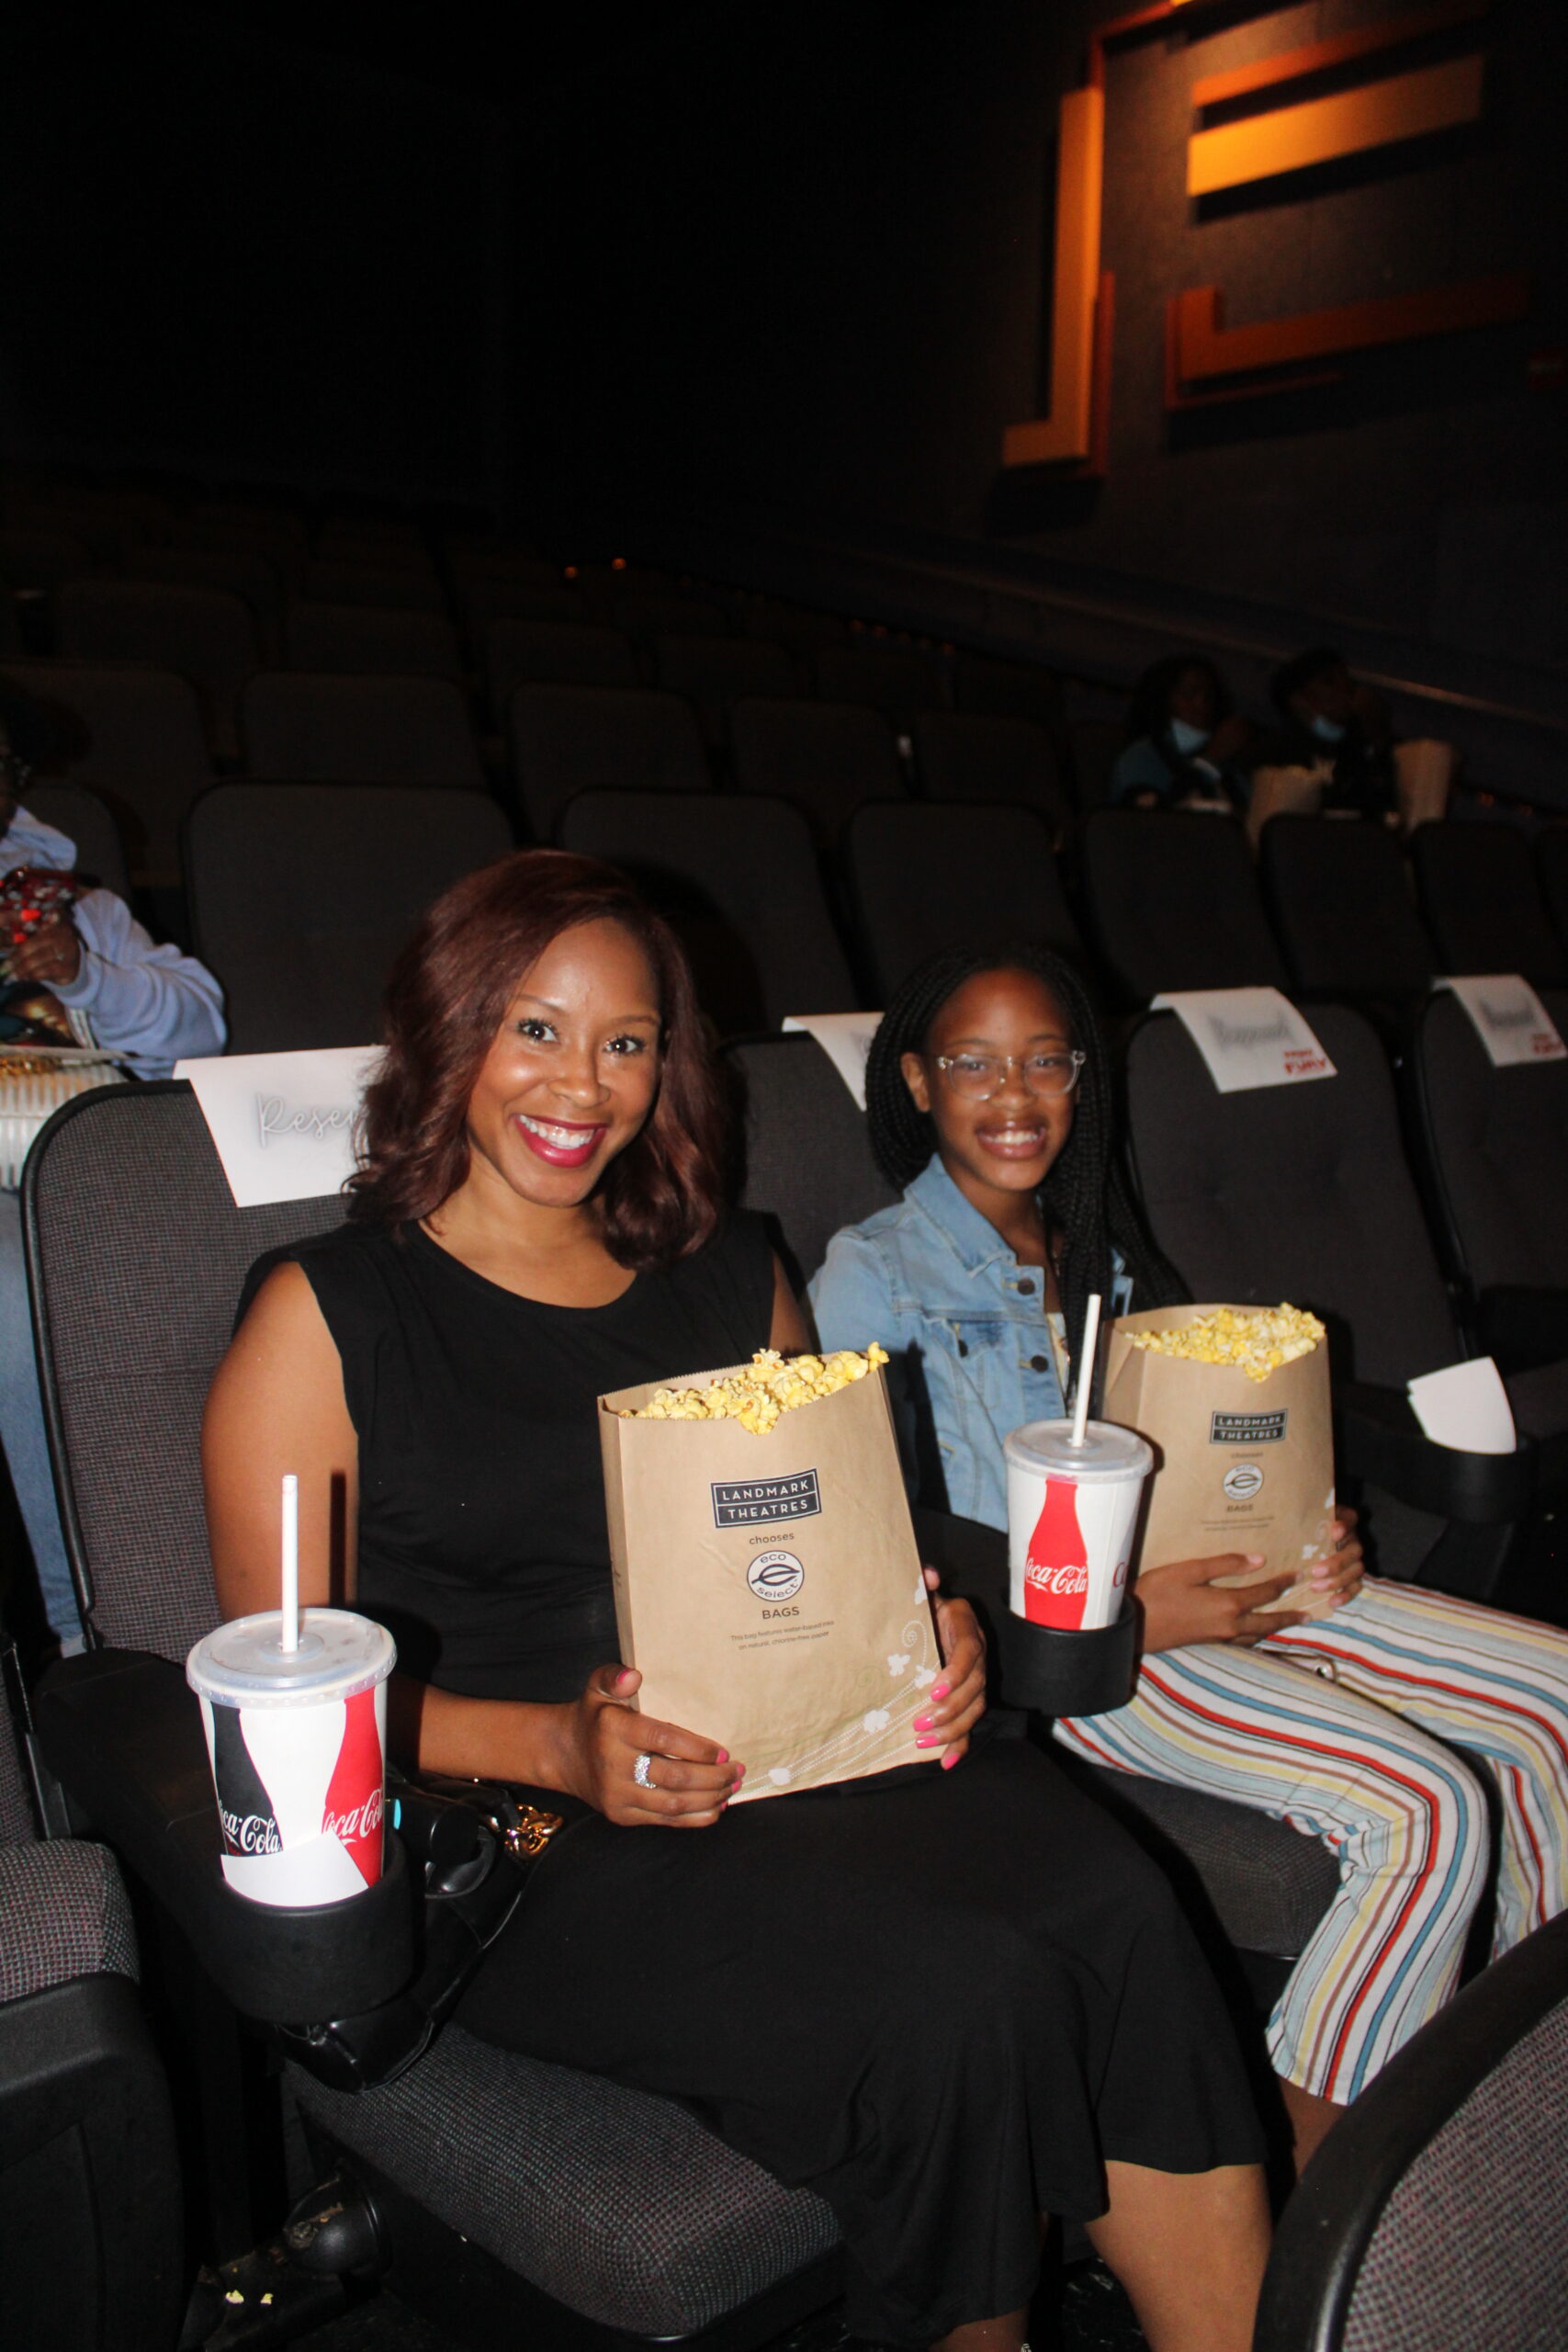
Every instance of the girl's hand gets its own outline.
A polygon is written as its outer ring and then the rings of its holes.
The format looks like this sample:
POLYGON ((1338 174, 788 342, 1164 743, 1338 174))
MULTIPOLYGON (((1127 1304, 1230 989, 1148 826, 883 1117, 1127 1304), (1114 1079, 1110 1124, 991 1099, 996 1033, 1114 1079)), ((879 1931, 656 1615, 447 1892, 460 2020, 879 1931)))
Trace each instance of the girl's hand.
POLYGON ((1143 1615, 1142 1652, 1147 1655, 1209 1641, 1248 1646, 1280 1628, 1305 1622, 1302 1611, 1274 1611, 1262 1615, 1263 1605, 1276 1600, 1298 1579, 1294 1570, 1241 1588, 1216 1586, 1216 1577, 1241 1575, 1262 1565, 1263 1555, 1232 1554, 1140 1569, 1134 1591, 1143 1615))
MULTIPOLYGON (((942 1747, 944 1770, 958 1764, 968 1750, 970 1734, 986 1710, 985 1643, 971 1606, 961 1599, 935 1599, 934 1612, 944 1669, 931 1685, 925 1704, 914 1719, 917 1747, 925 1749, 942 1747)), ((922 1572, 929 1590, 935 1596, 940 1589, 940 1572, 927 1566, 922 1572)))
POLYGON ((1361 1587, 1364 1577, 1363 1547, 1355 1532, 1358 1514, 1347 1505, 1337 1508, 1333 1534, 1334 1548, 1312 1565, 1311 1578, 1314 1599, 1328 1599, 1336 1608, 1353 1599, 1361 1587))
POLYGON ((713 1742, 637 1713, 630 1704, 643 1679, 637 1670, 608 1664, 593 1671, 580 1700, 565 1710, 566 1737, 559 1786, 581 1797, 618 1826, 710 1826, 720 1818, 729 1797, 739 1785, 745 1770, 713 1742), (646 1753, 650 1787, 639 1783, 636 1776, 637 1758, 646 1753))

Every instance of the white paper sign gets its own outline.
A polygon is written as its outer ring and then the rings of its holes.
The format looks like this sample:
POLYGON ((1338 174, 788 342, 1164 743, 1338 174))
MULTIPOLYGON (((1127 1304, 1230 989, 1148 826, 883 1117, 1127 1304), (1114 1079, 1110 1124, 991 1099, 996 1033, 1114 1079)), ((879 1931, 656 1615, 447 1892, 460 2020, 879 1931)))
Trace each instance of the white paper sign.
POLYGON ((1488 1356, 1461 1363, 1407 1382, 1407 1393, 1427 1438, 1451 1450, 1506 1455, 1516 1450, 1516 1429, 1503 1381, 1494 1360, 1488 1356))
POLYGON ((850 1012, 785 1017, 782 1025, 785 1032, 808 1033, 830 1057, 862 1113, 865 1108, 865 1066, 871 1045, 883 1016, 880 1012, 850 1012))
POLYGON ((181 1060, 174 1074, 190 1080, 238 1205, 249 1206, 315 1197, 338 1192, 355 1167, 353 1135, 364 1089, 380 1057, 379 1046, 365 1046, 181 1060))
POLYGON ((1175 1011, 1205 1060, 1217 1092, 1225 1093, 1337 1076, 1334 1065, 1303 1015, 1275 988, 1257 987, 1217 990, 1168 993, 1155 997, 1151 1009, 1175 1011))
POLYGON ((1451 990, 1463 1005, 1493 1064, 1498 1068, 1562 1058, 1568 1048, 1533 989, 1519 973, 1439 978, 1434 986, 1451 990))

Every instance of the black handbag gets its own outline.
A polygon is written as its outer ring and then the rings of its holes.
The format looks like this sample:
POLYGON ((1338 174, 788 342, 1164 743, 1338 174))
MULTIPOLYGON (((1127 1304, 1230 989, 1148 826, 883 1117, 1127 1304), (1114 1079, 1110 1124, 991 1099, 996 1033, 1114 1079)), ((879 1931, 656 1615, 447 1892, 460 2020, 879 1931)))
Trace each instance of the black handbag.
POLYGON ((592 1810, 553 1792, 515 1788, 506 1783, 430 1775, 412 1780, 390 1772, 387 1789, 389 1831, 402 1838, 410 1863, 423 1883, 423 1960, 413 1981, 392 1999, 359 2015, 276 2030, 284 2052, 334 2090, 352 2094, 394 2082, 427 2051, 490 1947, 517 1911, 530 1877, 554 1842, 592 1810))

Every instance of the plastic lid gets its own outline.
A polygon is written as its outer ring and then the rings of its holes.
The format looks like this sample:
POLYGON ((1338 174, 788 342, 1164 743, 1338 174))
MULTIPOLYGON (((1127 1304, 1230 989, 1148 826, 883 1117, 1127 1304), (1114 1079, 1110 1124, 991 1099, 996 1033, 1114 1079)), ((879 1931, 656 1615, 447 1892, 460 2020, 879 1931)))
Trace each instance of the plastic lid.
POLYGON ((386 1678, 396 1658, 396 1645, 383 1626, 355 1612, 327 1608, 301 1610, 298 1649, 285 1654, 280 1645, 281 1612, 258 1612, 226 1623, 194 1645, 186 1659, 186 1679, 192 1689, 220 1704, 285 1707, 346 1699, 386 1678))
POLYGON ((1147 1475, 1153 1465, 1152 1449, 1137 1432, 1122 1426, 1091 1419, 1087 1424, 1083 1445, 1075 1447, 1071 1441, 1072 1423, 1066 1418, 1029 1423, 1010 1433, 1004 1442, 1008 1459, 1058 1476, 1091 1482, 1147 1475))

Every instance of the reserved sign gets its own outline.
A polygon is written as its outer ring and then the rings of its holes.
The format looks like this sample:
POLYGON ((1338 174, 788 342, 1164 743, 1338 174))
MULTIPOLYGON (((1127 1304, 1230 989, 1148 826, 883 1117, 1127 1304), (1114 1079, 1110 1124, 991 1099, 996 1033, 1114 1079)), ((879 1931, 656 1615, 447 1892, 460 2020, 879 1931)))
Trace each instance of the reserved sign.
POLYGON ((1434 987, 1452 991, 1465 1009, 1494 1066, 1502 1068, 1563 1058, 1568 1047, 1532 987, 1520 974, 1513 973, 1476 977, 1446 978, 1436 980, 1434 987))
POLYGON ((880 1012, 842 1012, 807 1016, 786 1016, 782 1024, 784 1032, 804 1032, 810 1035, 833 1063, 862 1113, 865 1111, 865 1070, 869 1051, 882 1017, 880 1012))
POLYGON ((1268 986, 1162 994, 1153 1000, 1151 1010, 1171 1010, 1177 1014, 1203 1057, 1217 1091, 1224 1093, 1333 1077, 1337 1074, 1324 1047, 1299 1011, 1278 990, 1268 986))
POLYGON ((177 1062, 174 1075, 190 1080, 238 1206, 253 1206, 336 1193, 355 1167, 354 1132, 366 1086, 380 1057, 379 1046, 361 1046, 260 1055, 197 1058, 177 1062))

